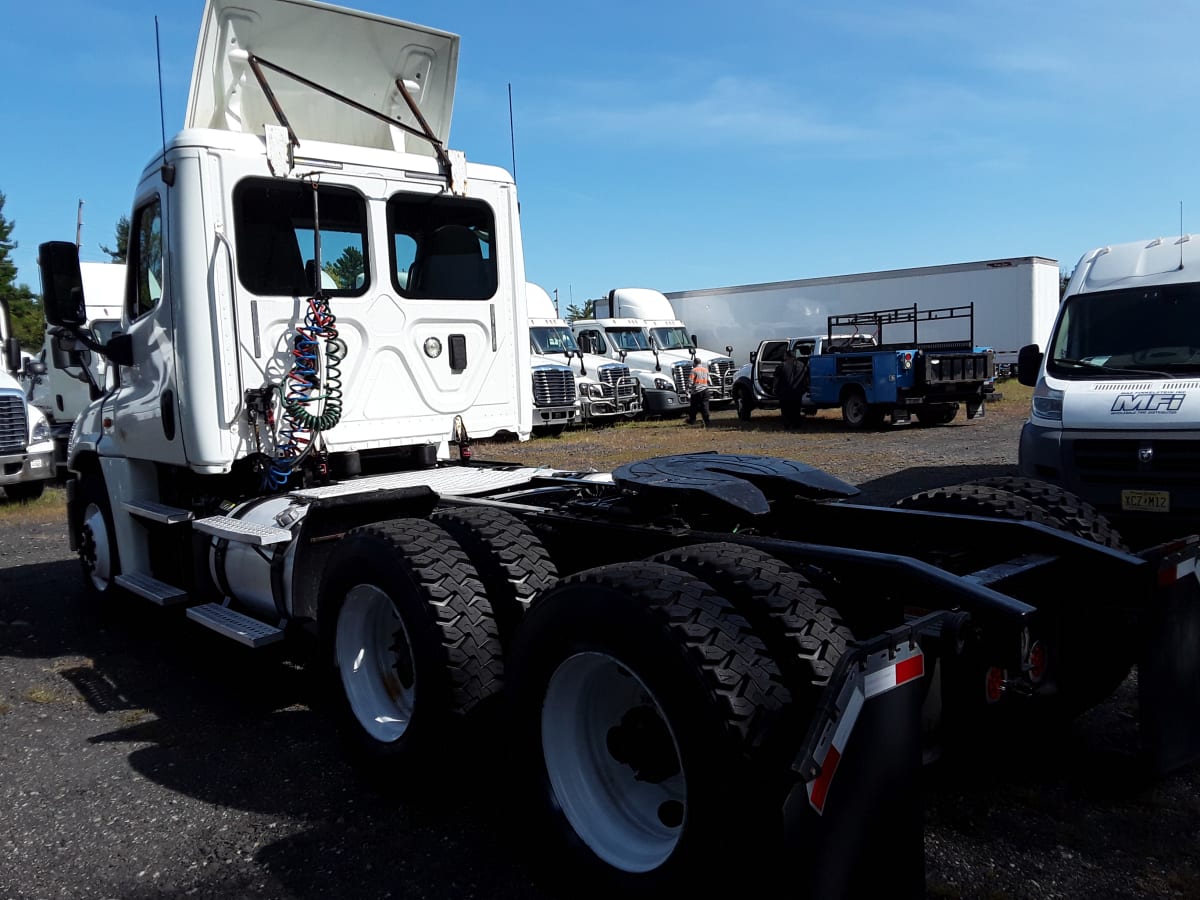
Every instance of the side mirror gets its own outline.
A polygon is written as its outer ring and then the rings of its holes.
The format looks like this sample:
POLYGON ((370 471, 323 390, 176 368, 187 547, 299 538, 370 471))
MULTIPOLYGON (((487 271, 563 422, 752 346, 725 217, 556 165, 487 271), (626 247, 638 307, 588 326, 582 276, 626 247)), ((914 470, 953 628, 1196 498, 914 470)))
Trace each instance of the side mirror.
POLYGON ((733 353, 733 349, 732 345, 726 345, 725 351, 728 356, 732 357, 733 353))
POLYGON ((39 377, 47 374, 48 369, 45 363, 39 360, 28 360, 25 365, 25 371, 28 376, 35 377, 39 377))
POLYGON ((15 373, 19 371, 22 365, 22 357, 19 342, 16 337, 8 337, 4 342, 3 348, 4 352, 5 369, 11 373, 15 373))
POLYGON ((1043 355, 1037 344, 1031 344, 1021 348, 1018 355, 1018 382, 1025 386, 1035 386, 1043 360, 1043 355))
POLYGON ((749 360, 751 364, 755 363, 757 358, 758 352, 757 350, 750 351, 749 360))
POLYGON ((62 241, 40 243, 38 261, 42 283, 42 299, 46 320, 52 326, 80 327, 86 323, 86 316, 82 283, 77 246, 73 243, 62 241))

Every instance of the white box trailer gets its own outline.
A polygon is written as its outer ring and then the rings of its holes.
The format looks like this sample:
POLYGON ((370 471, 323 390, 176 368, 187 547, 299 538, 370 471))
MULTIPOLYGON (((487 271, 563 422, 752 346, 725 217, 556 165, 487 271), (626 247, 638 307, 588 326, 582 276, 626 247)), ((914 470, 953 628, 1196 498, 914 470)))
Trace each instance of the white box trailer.
MULTIPOLYGON (((1020 348, 1031 343, 1045 343, 1057 313, 1060 298, 1058 261, 1041 257, 1021 257, 747 285, 670 292, 666 294, 679 318, 685 321, 701 346, 732 346, 734 358, 744 362, 762 340, 825 332, 828 316, 915 304, 927 308, 974 304, 974 344, 993 348, 999 363, 1013 363, 1020 348)), ((939 340, 938 335, 922 326, 922 340, 939 340)))

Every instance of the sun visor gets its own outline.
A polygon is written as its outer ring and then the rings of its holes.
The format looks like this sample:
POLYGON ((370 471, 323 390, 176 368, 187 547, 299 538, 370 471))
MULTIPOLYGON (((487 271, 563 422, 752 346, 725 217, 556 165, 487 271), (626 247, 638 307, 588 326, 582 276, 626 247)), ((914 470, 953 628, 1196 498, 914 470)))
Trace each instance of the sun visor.
MULTIPOLYGON (((248 54, 421 131, 420 125, 409 109, 395 81, 401 79, 436 138, 448 143, 458 58, 459 36, 406 22, 305 0, 207 0, 195 58, 185 127, 208 128, 263 135, 267 124, 280 124, 250 65, 248 54)), ((428 142, 352 107, 265 65, 260 67, 271 90, 299 141, 316 140, 434 155, 428 142)))

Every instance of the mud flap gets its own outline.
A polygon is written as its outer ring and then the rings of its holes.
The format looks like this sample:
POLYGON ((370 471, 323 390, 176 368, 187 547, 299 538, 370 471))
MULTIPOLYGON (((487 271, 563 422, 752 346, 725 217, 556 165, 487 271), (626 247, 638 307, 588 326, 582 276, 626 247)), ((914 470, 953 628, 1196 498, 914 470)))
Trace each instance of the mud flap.
POLYGON ((855 646, 843 656, 826 692, 793 768, 801 778, 785 801, 786 875, 794 896, 818 899, 859 897, 920 898, 925 897, 924 812, 920 789, 922 762, 922 708, 926 673, 931 671, 951 618, 957 615, 955 631, 962 626, 962 614, 936 613, 855 646))
POLYGON ((966 401, 966 412, 968 421, 985 417, 986 409, 985 399, 981 396, 976 398, 971 398, 966 401))
POLYGON ((1186 544, 1169 550, 1160 558, 1157 573, 1158 589, 1143 613, 1138 661, 1139 721, 1140 750, 1145 764, 1153 774, 1161 775, 1200 758, 1200 560, 1200 537, 1190 537, 1186 544))

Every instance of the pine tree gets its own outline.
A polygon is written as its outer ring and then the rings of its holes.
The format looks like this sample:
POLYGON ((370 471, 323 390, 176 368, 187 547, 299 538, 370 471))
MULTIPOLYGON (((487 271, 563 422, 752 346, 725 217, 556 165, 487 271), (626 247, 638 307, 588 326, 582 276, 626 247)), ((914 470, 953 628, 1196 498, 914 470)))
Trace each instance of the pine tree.
POLYGON ((6 196, 0 191, 0 298, 7 302, 14 333, 23 348, 32 352, 43 343, 44 319, 37 295, 25 284, 16 284, 17 269, 11 255, 19 244, 11 237, 16 224, 4 216, 3 212, 6 196))
POLYGON ((112 249, 102 244, 100 248, 102 252, 108 255, 113 263, 126 263, 127 258, 130 228, 130 218, 126 215, 121 215, 115 227, 115 237, 116 249, 112 249))

